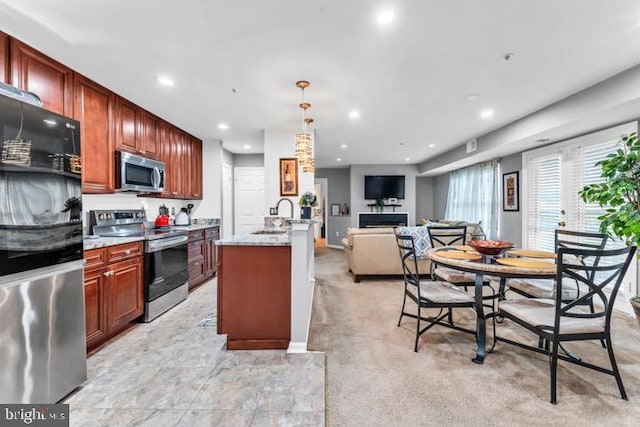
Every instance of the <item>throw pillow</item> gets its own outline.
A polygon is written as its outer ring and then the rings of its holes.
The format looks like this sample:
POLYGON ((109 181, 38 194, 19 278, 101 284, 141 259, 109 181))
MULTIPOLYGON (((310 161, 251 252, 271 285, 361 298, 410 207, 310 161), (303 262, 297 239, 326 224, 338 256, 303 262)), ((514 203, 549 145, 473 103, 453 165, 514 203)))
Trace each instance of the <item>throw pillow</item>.
POLYGON ((414 241, 415 250, 415 254, 417 258, 426 258, 426 252, 431 248, 429 235, 427 226, 417 226, 415 227, 398 227, 397 232, 399 235, 412 236, 414 241))

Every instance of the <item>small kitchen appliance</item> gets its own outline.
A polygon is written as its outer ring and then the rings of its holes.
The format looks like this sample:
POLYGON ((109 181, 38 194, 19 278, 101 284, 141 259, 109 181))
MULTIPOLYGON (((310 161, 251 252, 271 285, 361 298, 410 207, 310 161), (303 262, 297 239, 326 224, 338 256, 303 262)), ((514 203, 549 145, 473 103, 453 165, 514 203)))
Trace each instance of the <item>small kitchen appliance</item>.
POLYGON ((156 218, 154 222, 155 226, 158 227, 168 227, 171 225, 170 222, 170 218, 168 214, 168 209, 164 204, 159 207, 159 214, 156 218))
POLYGON ((181 208, 181 212, 179 212, 175 219, 174 224, 177 225, 188 225, 190 224, 190 220, 187 212, 187 208, 181 208))

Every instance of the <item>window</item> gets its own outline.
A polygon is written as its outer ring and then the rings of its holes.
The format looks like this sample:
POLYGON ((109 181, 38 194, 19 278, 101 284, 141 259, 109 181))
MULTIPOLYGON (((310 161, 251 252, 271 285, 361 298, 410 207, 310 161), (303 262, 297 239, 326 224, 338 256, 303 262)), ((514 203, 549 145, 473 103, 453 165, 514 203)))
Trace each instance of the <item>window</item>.
POLYGON ((481 221, 483 229, 489 239, 495 239, 498 235, 498 219, 499 191, 498 187, 499 165, 498 161, 494 160, 451 172, 448 193, 445 215, 445 219, 452 220, 457 220, 474 223, 481 221))
MULTIPOLYGON (((605 211, 597 204, 588 204, 583 202, 578 193, 584 185, 601 182, 601 170, 595 164, 617 148, 621 135, 637 131, 637 123, 634 122, 523 153, 523 244, 525 248, 553 251, 555 230, 559 228, 591 232, 598 232, 600 223, 598 217, 605 211)), ((635 262, 631 264, 623 286, 628 292, 635 292, 636 286, 635 262)), ((620 246, 620 242, 613 241, 607 247, 620 246)))

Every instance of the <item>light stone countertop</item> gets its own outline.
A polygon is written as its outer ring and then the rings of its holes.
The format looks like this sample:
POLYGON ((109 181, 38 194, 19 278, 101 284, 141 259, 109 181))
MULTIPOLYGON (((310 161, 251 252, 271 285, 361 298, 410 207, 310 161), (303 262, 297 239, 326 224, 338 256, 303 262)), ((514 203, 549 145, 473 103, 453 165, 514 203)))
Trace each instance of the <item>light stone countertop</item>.
MULTIPOLYGON (((251 234, 251 233, 235 235, 230 238, 221 239, 214 242, 218 246, 290 246, 291 244, 290 231, 279 234, 251 234)), ((255 231, 276 230, 276 228, 262 228, 255 231)), ((287 229, 281 228, 279 229, 285 231, 287 229)))
POLYGON ((122 244, 139 241, 144 241, 146 237, 142 236, 135 236, 133 237, 112 237, 84 238, 83 243, 83 248, 85 251, 88 250, 100 248, 122 244))
POLYGON ((182 226, 183 225, 174 225, 173 227, 174 229, 190 231, 194 231, 206 229, 216 227, 220 227, 220 223, 218 222, 219 223, 207 224, 194 224, 182 226))

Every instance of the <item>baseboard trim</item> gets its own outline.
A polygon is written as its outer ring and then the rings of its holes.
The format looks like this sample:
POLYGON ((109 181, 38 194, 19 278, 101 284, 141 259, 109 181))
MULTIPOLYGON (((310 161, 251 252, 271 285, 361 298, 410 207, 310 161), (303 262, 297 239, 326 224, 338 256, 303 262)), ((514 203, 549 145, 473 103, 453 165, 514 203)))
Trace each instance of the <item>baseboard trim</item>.
POLYGON ((343 246, 333 245, 327 245, 325 246, 331 248, 335 249, 344 250, 344 247, 343 246))
POLYGON ((307 343, 305 342, 290 342, 288 347, 287 349, 287 353, 296 353, 298 354, 303 353, 307 353, 307 343))

